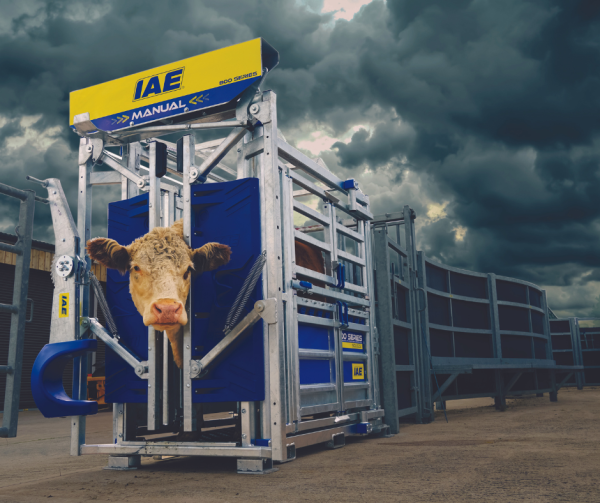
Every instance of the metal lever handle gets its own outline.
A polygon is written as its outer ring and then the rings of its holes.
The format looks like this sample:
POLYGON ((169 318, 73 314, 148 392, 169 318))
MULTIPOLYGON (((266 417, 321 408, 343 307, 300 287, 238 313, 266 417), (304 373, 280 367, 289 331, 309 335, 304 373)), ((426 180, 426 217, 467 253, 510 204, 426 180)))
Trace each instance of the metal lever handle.
POLYGON ((47 180, 40 180, 32 176, 28 175, 27 174, 26 178, 28 181, 32 181, 33 182, 38 183, 44 187, 45 188, 47 188, 49 183, 48 182, 47 180))

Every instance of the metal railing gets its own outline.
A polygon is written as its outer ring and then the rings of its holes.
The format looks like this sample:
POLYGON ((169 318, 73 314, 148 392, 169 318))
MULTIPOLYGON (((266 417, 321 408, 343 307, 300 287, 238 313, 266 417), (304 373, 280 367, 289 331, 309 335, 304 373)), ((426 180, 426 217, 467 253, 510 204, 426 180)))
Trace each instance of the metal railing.
POLYGON ((33 190, 22 190, 0 183, 0 193, 20 200, 19 223, 15 230, 18 239, 15 244, 0 243, 0 250, 16 254, 15 274, 12 304, 0 304, 0 312, 7 312, 11 314, 11 319, 9 341, 8 360, 6 365, 0 365, 0 375, 6 375, 3 421, 0 430, 0 437, 11 438, 16 436, 17 430, 25 333, 25 324, 33 318, 31 314, 28 320, 26 316, 27 296, 28 290, 35 201, 47 203, 45 199, 37 197, 33 190))

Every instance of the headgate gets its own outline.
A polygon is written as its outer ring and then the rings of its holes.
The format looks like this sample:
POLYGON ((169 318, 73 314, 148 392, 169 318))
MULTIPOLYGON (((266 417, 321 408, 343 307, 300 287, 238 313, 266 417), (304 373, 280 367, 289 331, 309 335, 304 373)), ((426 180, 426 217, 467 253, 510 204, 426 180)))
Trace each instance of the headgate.
POLYGON ((397 379, 382 380, 382 402, 386 412, 386 421, 392 426, 392 410, 399 417, 413 414, 417 421, 433 420, 432 406, 436 401, 438 410, 443 408, 446 400, 489 396, 494 398, 498 409, 505 409, 506 396, 549 393, 551 400, 556 400, 556 393, 567 377, 582 369, 576 362, 557 365, 553 359, 545 291, 530 283, 516 279, 458 269, 435 262, 416 250, 414 235, 414 213, 407 205, 402 213, 376 216, 372 224, 375 247, 375 261, 377 284, 377 311, 379 335, 382 349, 381 358, 382 373, 394 367, 397 379))
MULTIPOLYGON (((57 243, 64 243, 64 259, 54 272, 65 280, 55 292, 55 307, 66 300, 68 316, 55 319, 47 359, 75 356, 93 348, 92 334, 107 343, 106 401, 114 403, 114 443, 102 445, 85 444, 85 415, 91 411, 84 398, 86 357, 76 360, 77 383, 72 400, 55 400, 47 414, 73 415, 71 454, 109 453, 109 467, 126 468, 139 464, 140 455, 192 455, 237 457, 239 472, 265 472, 276 462, 294 460, 296 448, 327 441, 331 447, 343 446, 345 436, 387 432, 379 402, 377 343, 374 319, 369 199, 353 180, 342 181, 330 172, 321 160, 314 161, 287 143, 277 128, 277 95, 257 88, 267 72, 277 64, 277 53, 261 39, 226 49, 235 61, 250 53, 256 66, 236 80, 240 65, 227 69, 241 88, 221 95, 211 88, 208 97, 224 97, 201 107, 183 106, 185 100, 198 102, 197 92, 178 99, 167 122, 140 125, 114 118, 140 110, 86 111, 93 88, 72 94, 73 128, 80 134, 78 227, 72 220, 58 180, 48 180, 57 243), (187 301, 188 323, 183 330, 183 370, 174 367, 166 335, 145 327, 128 294, 128 276, 109 271, 106 295, 121 338, 117 338, 89 316, 89 259, 82 244, 90 239, 92 186, 121 184, 123 200, 109 205, 109 236, 125 245, 157 226, 166 226, 182 216, 184 239, 194 249, 212 241, 228 245, 234 250, 230 264, 194 279, 187 301), (223 332, 227 315, 248 278, 263 254, 266 263, 256 287, 242 295, 251 301, 240 322, 223 332), (156 137, 180 131, 231 128, 228 137, 197 144, 191 133, 172 143, 156 137), (306 246, 322 258, 315 268, 296 260, 296 246, 306 246), (236 171, 220 161, 235 147, 238 155, 236 171), (196 434, 193 441, 167 436, 174 432, 196 434), (210 412, 230 412, 230 417, 208 418, 210 412), (100 162, 113 171, 93 171, 100 162), (109 150, 110 145, 122 147, 119 155, 109 150)), ((154 78, 162 90, 178 80, 168 74, 181 67, 188 76, 187 60, 122 80, 135 85, 134 107, 139 84, 143 98, 154 78)), ((35 384, 42 390, 48 384, 41 366, 35 384)), ((114 88, 115 82, 101 85, 104 94, 114 88)), ((221 86, 228 86, 230 77, 224 76, 221 86)))

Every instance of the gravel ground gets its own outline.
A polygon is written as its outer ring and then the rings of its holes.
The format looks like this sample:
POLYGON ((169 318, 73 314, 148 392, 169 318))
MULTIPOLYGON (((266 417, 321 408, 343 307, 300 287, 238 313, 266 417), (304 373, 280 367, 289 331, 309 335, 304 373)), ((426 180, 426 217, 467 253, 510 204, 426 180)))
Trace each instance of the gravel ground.
MULTIPOLYGON (((278 472, 267 475, 236 475, 234 459, 174 458, 159 461, 144 457, 140 470, 121 472, 103 470, 107 456, 69 457, 69 421, 65 419, 44 419, 36 410, 21 413, 18 438, 0 440, 0 502, 58 501, 62 502, 111 501, 151 502, 246 501, 306 501, 497 502, 600 502, 600 457, 598 453, 600 405, 600 389, 588 388, 582 391, 560 390, 558 403, 551 403, 547 396, 511 399, 505 412, 495 411, 491 398, 448 402, 448 424, 439 412, 434 423, 426 425, 403 424, 399 435, 391 438, 349 438, 344 448, 330 451, 319 445, 299 450, 295 461, 278 466, 278 472)), ((111 413, 102 413, 88 418, 88 443, 110 443, 111 413)))

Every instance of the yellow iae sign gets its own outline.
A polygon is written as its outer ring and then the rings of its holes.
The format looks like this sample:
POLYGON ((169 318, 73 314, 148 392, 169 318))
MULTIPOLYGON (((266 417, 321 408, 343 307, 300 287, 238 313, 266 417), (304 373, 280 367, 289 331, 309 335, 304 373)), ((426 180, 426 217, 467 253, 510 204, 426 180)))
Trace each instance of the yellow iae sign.
POLYGON ((58 312, 58 318, 69 318, 69 293, 59 293, 58 312))
POLYGON ((276 50, 263 40, 259 38, 239 44, 196 56, 83 89, 70 92, 70 124, 73 128, 75 116, 88 113, 91 121, 98 130, 110 132, 134 126, 147 125, 155 121, 168 119, 174 122, 185 122, 210 114, 235 108, 236 101, 244 91, 277 65, 279 56, 276 50))
POLYGON ((364 370, 364 364, 360 363, 353 363, 352 366, 352 379, 355 380, 363 380, 365 379, 364 370))

